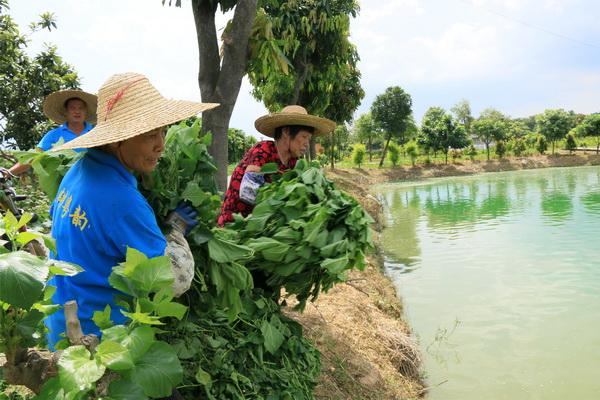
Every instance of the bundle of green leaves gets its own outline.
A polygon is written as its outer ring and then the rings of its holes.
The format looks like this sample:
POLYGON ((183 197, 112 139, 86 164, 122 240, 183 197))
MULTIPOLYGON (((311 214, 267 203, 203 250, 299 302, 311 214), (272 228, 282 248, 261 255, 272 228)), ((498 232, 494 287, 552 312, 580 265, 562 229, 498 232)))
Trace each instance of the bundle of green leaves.
POLYGON ((278 305, 273 300, 261 297, 244 297, 243 309, 234 322, 230 322, 227 315, 222 311, 215 309, 204 315, 182 321, 169 335, 169 341, 175 348, 184 368, 184 377, 183 388, 179 390, 185 398, 232 399, 314 399, 313 392, 320 369, 320 353, 309 341, 302 336, 302 326, 282 314, 278 305))
MULTIPOLYGON (((310 164, 300 159, 294 169, 273 177, 273 183, 263 187, 259 192, 254 210, 246 219, 239 219, 229 228, 239 232, 239 243, 256 251, 254 257, 246 263, 247 269, 263 271, 267 276, 267 284, 276 291, 282 287, 290 294, 296 295, 299 302, 296 308, 303 309, 307 300, 314 301, 321 290, 326 291, 336 284, 345 280, 347 271, 352 268, 365 269, 365 252, 373 247, 370 230, 373 220, 352 197, 339 190, 329 181, 316 163, 310 164)), ((266 166, 264 170, 272 170, 271 166, 266 166)))

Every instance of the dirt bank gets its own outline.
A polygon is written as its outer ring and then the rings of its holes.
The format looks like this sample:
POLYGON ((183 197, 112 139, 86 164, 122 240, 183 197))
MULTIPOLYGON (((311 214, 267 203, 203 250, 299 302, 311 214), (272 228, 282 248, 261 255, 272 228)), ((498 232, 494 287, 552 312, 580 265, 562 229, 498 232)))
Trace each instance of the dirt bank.
MULTIPOLYGON (((314 305, 309 305, 304 313, 294 315, 305 327, 307 336, 313 339, 323 354, 323 372, 317 391, 317 397, 321 399, 412 399, 422 397, 425 391, 421 377, 420 360, 417 344, 403 318, 402 304, 389 280, 382 272, 382 259, 376 255, 369 257, 369 266, 365 272, 353 272, 348 283, 339 285, 323 296, 314 305)), ((593 154, 581 155, 563 155, 516 158, 478 162, 463 161, 459 163, 435 164, 387 169, 345 169, 327 170, 327 175, 341 188, 353 195, 377 221, 375 229, 381 230, 381 207, 370 191, 373 185, 388 182, 482 173, 551 167, 566 167, 590 165, 600 165, 600 156, 593 154)))

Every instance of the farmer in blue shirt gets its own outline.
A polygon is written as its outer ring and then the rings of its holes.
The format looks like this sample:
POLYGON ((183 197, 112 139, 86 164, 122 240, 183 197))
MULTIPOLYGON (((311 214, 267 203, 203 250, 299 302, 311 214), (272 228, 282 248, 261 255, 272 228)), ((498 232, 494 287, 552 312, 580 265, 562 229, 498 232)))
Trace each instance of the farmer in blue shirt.
MULTIPOLYGON (((52 148, 55 144, 68 142, 90 131, 93 127, 91 123, 95 123, 96 117, 96 107, 97 99, 95 95, 79 90, 62 90, 53 93, 46 97, 43 104, 43 110, 46 116, 51 120, 60 125, 46 133, 36 147, 37 151, 46 151, 52 148)), ((8 170, 14 175, 20 175, 29 170, 30 165, 17 163, 8 170)), ((83 149, 75 149, 75 151, 80 151, 83 149)))
MULTIPOLYGON (((164 148, 164 134, 166 126, 195 115, 218 105, 184 101, 166 100, 143 75, 128 73, 111 76, 100 88, 98 102, 98 125, 88 133, 56 148, 60 149, 89 148, 84 157, 73 165, 62 181, 51 207, 52 227, 51 233, 56 242, 57 253, 54 258, 80 265, 85 271, 71 277, 56 276, 50 284, 58 287, 52 299, 57 305, 76 299, 78 306, 78 317, 85 335, 92 334, 100 335, 99 329, 92 320, 94 311, 103 311, 108 304, 111 308, 111 319, 116 323, 123 323, 125 318, 115 303, 115 296, 122 294, 111 287, 108 281, 112 268, 125 260, 127 247, 135 248, 149 257, 168 255, 171 259, 175 280, 173 288, 177 297, 189 288, 194 274, 193 258, 184 235, 195 223, 195 212, 191 207, 181 206, 171 213, 169 220, 174 229, 165 238, 158 226, 153 210, 138 190, 135 173, 145 174, 153 171, 164 148)), ((58 311, 46 319, 49 330, 48 343, 53 347, 66 329, 64 313, 58 311)))

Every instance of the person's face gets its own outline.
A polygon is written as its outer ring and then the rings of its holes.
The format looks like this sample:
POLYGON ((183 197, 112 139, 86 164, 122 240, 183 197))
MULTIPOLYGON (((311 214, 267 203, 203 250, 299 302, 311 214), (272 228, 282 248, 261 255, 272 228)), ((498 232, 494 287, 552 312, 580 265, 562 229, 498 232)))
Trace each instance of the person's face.
POLYGON ((305 130, 300 130, 297 134, 293 139, 289 139, 289 146, 290 156, 294 158, 299 158, 304 155, 309 148, 310 138, 311 140, 312 135, 309 131, 305 130))
POLYGON ((69 100, 66 105, 66 110, 65 114, 67 123, 71 124, 76 123, 84 123, 87 117, 87 106, 85 102, 79 99, 74 98, 69 100))
POLYGON ((117 144, 116 151, 119 159, 127 169, 142 173, 149 173, 154 170, 164 149, 165 137, 165 128, 161 127, 146 133, 126 140, 117 144))

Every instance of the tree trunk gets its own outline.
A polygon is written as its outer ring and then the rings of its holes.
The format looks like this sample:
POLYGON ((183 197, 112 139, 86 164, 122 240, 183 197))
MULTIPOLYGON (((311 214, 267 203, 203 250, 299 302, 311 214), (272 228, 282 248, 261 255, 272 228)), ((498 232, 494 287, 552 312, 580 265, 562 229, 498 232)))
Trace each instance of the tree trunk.
POLYGON ((389 143, 391 139, 391 135, 389 135, 386 142, 383 150, 381 159, 379 164, 379 168, 381 168, 383 165, 386 155, 389 143))
POLYGON ((213 142, 209 150, 215 161, 218 168, 217 175, 217 184, 220 190, 225 190, 227 182, 228 151, 227 140, 227 131, 229 123, 246 69, 248 58, 248 40, 256 13, 257 0, 239 0, 235 8, 231 28, 223 39, 223 60, 221 65, 215 21, 215 14, 217 10, 217 2, 211 2, 204 0, 192 0, 192 5, 197 35, 199 54, 199 70, 198 79, 202 101, 220 103, 220 107, 203 113, 202 132, 212 132, 213 142))
POLYGON ((487 155, 487 161, 491 160, 490 159, 490 156, 489 143, 485 143, 487 155))

